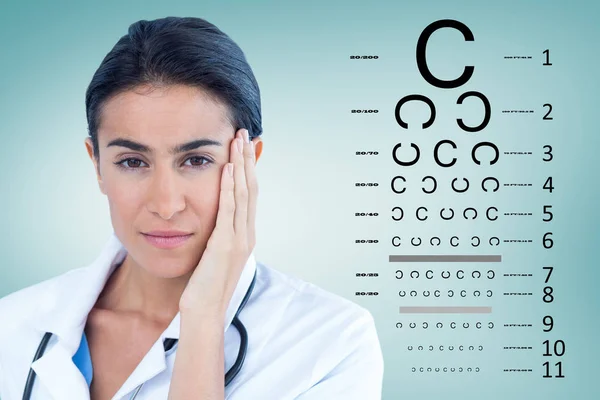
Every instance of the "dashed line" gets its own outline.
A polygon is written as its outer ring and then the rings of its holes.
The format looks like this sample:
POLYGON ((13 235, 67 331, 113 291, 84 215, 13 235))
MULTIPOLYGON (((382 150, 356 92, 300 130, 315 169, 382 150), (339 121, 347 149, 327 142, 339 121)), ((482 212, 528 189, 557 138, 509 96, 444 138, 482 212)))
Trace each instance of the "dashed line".
POLYGON ((514 215, 526 215, 530 216, 534 214, 531 213, 504 213, 505 216, 514 215))
POLYGON ((530 277, 534 275, 530 274, 509 274, 506 273, 502 275, 505 276, 528 276, 530 277))
POLYGON ((520 347, 508 346, 504 346, 503 350, 504 348, 505 350, 510 349, 515 349, 530 350, 533 348, 531 347, 520 347))
POLYGON ((502 110, 502 113, 534 113, 534 110, 502 110))
POLYGON ((532 295, 532 292, 505 292, 502 294, 507 295, 532 295))
POLYGON ((532 242, 531 238, 530 240, 503 240, 503 242, 532 242))
POLYGON ((504 186, 532 186, 532 184, 504 184, 504 186))
POLYGON ((531 56, 504 56, 504 59, 530 59, 533 57, 531 56))
POLYGON ((504 154, 509 155, 530 155, 533 153, 531 152, 504 152, 504 154))
POLYGON ((502 371, 507 372, 532 372, 532 369, 505 369, 502 371))
POLYGON ((504 324, 504 327, 532 327, 532 324, 504 324))

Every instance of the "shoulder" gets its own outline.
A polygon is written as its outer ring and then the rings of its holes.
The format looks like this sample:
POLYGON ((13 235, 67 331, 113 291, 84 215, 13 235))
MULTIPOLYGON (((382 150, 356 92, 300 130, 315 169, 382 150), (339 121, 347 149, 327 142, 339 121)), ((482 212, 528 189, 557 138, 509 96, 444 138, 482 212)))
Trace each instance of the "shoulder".
POLYGON ((297 277, 257 263, 260 279, 260 293, 256 301, 255 313, 259 332, 267 332, 259 345, 262 365, 279 365, 278 370, 270 370, 270 375, 282 383, 293 372, 297 386, 298 399, 337 398, 341 396, 348 399, 381 398, 384 364, 383 355, 374 319, 370 311, 357 303, 297 277), (282 363, 294 366, 292 371, 282 367, 282 363))
POLYGON ((324 355, 315 368, 323 368, 323 373, 332 368, 351 353, 364 352, 376 365, 382 363, 381 350, 374 318, 368 309, 348 299, 302 279, 267 266, 261 263, 257 263, 261 278, 265 307, 269 308, 269 316, 278 321, 273 327, 281 338, 287 333, 291 343, 300 340, 306 345, 311 347, 310 351, 324 355))
POLYGON ((0 332, 0 343, 13 332, 23 328, 32 317, 44 307, 52 305, 53 300, 65 287, 70 278, 78 274, 84 267, 71 270, 51 278, 15 291, 1 298, 0 299, 0 321, 2 321, 0 332))
POLYGON ((317 320, 327 319, 333 317, 337 320, 346 320, 347 322, 366 321, 372 320, 372 315, 368 309, 342 296, 329 291, 315 284, 311 283, 291 274, 283 272, 259 262, 257 266, 265 293, 271 296, 279 296, 290 303, 287 304, 288 309, 295 309, 302 312, 305 317, 311 317, 317 320))

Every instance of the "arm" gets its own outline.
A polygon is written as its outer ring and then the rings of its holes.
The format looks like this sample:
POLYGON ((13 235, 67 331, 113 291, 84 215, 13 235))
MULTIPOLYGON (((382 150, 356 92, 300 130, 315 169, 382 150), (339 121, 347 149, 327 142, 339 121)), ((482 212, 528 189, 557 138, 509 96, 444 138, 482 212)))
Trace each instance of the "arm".
POLYGON ((224 399, 224 356, 223 352, 224 344, 223 318, 214 318, 210 316, 198 316, 191 313, 185 313, 181 311, 180 337, 168 399, 196 399, 209 400, 224 399))
POLYGON ((328 373, 319 381, 307 390, 298 396, 295 400, 316 400, 333 399, 356 400, 377 400, 382 398, 382 386, 384 366, 383 357, 373 318, 370 313, 366 313, 362 319, 360 329, 356 336, 350 337, 351 341, 347 341, 343 345, 349 347, 348 354, 328 373))
POLYGON ((243 269, 255 244, 255 222, 257 189, 256 176, 254 170, 254 150, 249 141, 242 140, 244 129, 239 129, 236 133, 236 138, 230 142, 230 159, 233 169, 231 175, 226 167, 221 171, 221 180, 219 204, 215 227, 202 254, 201 259, 192 274, 180 298, 179 305, 181 319, 179 344, 168 396, 168 400, 224 400, 224 322, 227 309, 243 269), (237 139, 242 147, 238 152, 237 139))

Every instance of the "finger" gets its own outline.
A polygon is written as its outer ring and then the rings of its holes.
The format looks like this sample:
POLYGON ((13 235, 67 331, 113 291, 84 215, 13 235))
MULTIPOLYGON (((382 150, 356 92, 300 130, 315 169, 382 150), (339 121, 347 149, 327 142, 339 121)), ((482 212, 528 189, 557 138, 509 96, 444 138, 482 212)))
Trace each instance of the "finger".
POLYGON ((234 178, 228 173, 228 165, 231 164, 235 171, 235 166, 230 163, 226 163, 223 168, 221 180, 219 202, 218 212, 217 214, 215 230, 221 232, 228 232, 233 233, 233 221, 235 209, 234 186, 234 178))
POLYGON ((243 154, 244 148, 249 145, 245 141, 244 137, 245 129, 241 129, 237 131, 235 140, 239 140, 241 145, 241 151, 236 148, 235 156, 233 157, 235 166, 234 173, 234 182, 235 200, 236 204, 234 222, 233 221, 235 236, 242 240, 244 244, 247 243, 247 218, 248 196, 245 172, 245 159, 243 154))
POLYGON ((245 166, 246 182, 248 194, 247 221, 247 226, 248 242, 251 248, 255 247, 256 239, 255 226, 256 212, 256 208, 258 193, 258 186, 255 168, 256 157, 255 154, 255 149, 251 141, 245 149, 244 158, 245 156, 245 166))

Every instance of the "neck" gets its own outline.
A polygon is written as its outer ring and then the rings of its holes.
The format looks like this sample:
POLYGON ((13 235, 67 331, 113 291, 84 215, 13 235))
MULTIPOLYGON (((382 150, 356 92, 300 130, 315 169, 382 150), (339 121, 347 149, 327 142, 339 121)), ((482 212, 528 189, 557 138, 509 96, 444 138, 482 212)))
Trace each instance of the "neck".
POLYGON ((127 254, 122 264, 111 275, 98 301, 98 307, 118 312, 134 313, 145 319, 168 324, 176 315, 179 311, 179 301, 192 273, 176 278, 162 278, 148 273, 144 268, 140 266, 127 254))

